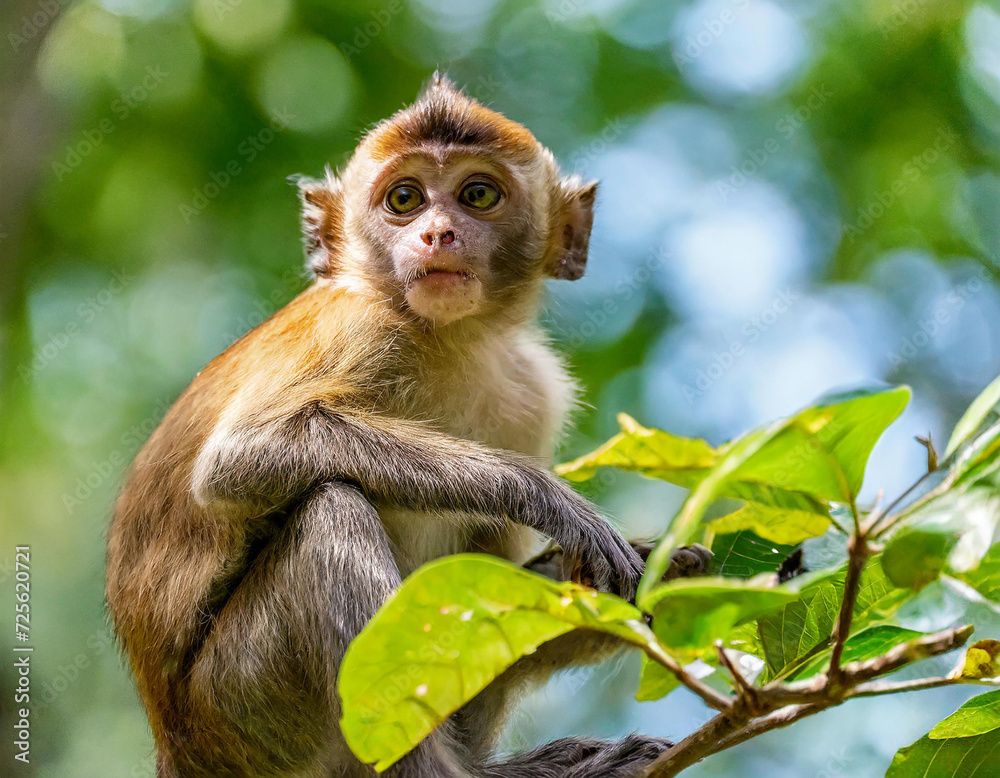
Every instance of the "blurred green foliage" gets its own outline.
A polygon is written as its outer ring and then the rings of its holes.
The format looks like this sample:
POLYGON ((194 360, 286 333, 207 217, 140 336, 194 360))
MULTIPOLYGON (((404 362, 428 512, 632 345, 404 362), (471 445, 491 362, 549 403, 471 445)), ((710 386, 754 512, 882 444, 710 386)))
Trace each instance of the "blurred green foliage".
MULTIPOLYGON (((444 67, 475 96, 530 126, 567 168, 603 181, 587 279, 556 286, 544 320, 574 366, 588 405, 564 453, 579 454, 613 433, 618 410, 646 423, 719 442, 765 419, 785 415, 833 386, 872 380, 910 383, 918 400, 875 451, 870 480, 891 489, 911 481, 925 455, 907 436, 916 428, 942 437, 974 394, 1000 371, 1000 5, 994 0, 702 0, 667 4, 656 0, 391 0, 384 2, 297 0, 5 0, 1 9, 0 286, 1 613, 13 614, 11 571, 15 543, 32 546, 34 675, 32 772, 45 776, 152 776, 149 736, 136 697, 106 633, 103 606, 103 534, 124 469, 174 398, 206 362, 304 287, 296 198, 286 177, 342 164, 364 128, 411 100, 435 66, 444 67)), ((713 764, 775 775, 814 774, 845 758, 851 775, 881 774, 897 747, 911 741, 955 705, 943 697, 918 709, 865 701, 847 719, 825 714, 799 731, 836 721, 842 745, 790 766, 776 735, 713 764)), ((585 689, 594 705, 564 705, 570 690, 561 684, 527 703, 536 716, 515 728, 511 745, 573 731, 684 733, 697 715, 682 699, 638 709, 614 675, 585 689)), ((609 475, 590 491, 634 532, 659 532, 683 490, 609 475)), ((12 667, 5 661, 0 676, 8 690, 12 667)))

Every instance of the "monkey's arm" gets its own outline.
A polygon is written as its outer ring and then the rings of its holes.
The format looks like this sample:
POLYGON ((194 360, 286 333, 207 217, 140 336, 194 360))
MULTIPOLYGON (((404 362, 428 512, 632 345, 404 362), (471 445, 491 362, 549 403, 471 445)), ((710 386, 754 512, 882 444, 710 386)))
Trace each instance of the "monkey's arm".
POLYGON ((430 512, 455 511, 513 521, 533 528, 557 541, 568 553, 583 561, 584 573, 600 588, 615 590, 630 598, 643 568, 640 558, 627 542, 581 497, 559 479, 522 457, 442 434, 424 425, 369 414, 349 413, 316 403, 307 408, 273 421, 216 432, 198 458, 194 481, 195 494, 202 504, 217 499, 236 501, 256 499, 282 505, 302 495, 315 485, 333 480, 355 484, 374 502, 430 512))

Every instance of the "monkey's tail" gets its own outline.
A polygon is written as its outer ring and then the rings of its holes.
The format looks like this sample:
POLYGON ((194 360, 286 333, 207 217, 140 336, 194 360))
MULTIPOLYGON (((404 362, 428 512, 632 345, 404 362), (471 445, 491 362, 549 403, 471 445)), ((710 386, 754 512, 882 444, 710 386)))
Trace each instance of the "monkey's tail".
POLYGON ((514 755, 501 761, 488 762, 479 772, 482 778, 633 778, 674 744, 669 740, 633 734, 617 741, 606 741, 583 738, 563 738, 543 745, 529 752, 514 755))

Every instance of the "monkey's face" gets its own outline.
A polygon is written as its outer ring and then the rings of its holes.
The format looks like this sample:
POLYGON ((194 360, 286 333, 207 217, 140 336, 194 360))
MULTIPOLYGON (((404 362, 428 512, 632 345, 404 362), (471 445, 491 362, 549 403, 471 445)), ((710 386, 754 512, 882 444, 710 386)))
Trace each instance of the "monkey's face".
POLYGON ((309 267, 319 276, 351 289, 363 288, 399 304, 426 321, 442 325, 473 316, 483 321, 522 320, 534 313, 544 277, 573 280, 582 276, 586 265, 596 183, 561 174, 552 156, 525 127, 467 97, 439 74, 416 103, 376 126, 362 140, 340 178, 329 172, 324 180, 300 179, 309 267))
POLYGON ((381 172, 372 191, 371 230, 377 253, 384 256, 410 311, 440 326, 483 311, 501 295, 503 290, 530 273, 527 261, 519 261, 510 246, 524 222, 511 218, 523 205, 522 187, 511 170, 473 154, 458 152, 447 154, 412 154, 381 172))

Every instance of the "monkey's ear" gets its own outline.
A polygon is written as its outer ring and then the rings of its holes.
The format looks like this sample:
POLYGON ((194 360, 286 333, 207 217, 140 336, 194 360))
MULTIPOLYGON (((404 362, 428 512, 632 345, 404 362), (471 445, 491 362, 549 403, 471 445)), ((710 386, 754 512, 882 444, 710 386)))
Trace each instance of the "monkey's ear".
POLYGON ((589 242, 593 218, 593 209, 597 188, 597 181, 583 182, 575 175, 560 180, 556 195, 553 199, 552 233, 546 259, 546 273, 554 279, 576 280, 583 276, 588 256, 589 242))
POLYGON ((328 167, 325 178, 318 180, 301 176, 294 179, 298 186, 302 207, 302 227, 308 269, 317 276, 329 277, 335 274, 338 266, 338 255, 344 239, 344 203, 341 183, 328 167))

